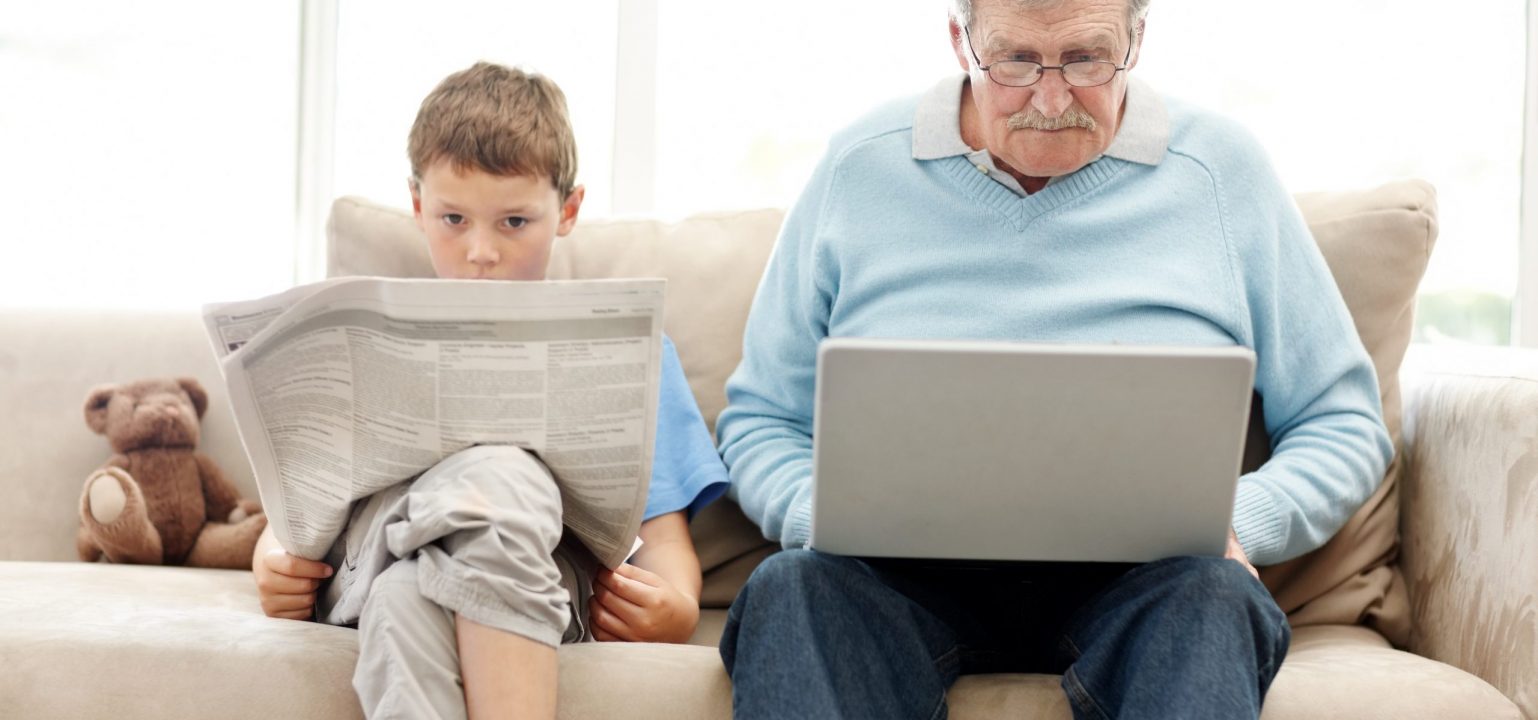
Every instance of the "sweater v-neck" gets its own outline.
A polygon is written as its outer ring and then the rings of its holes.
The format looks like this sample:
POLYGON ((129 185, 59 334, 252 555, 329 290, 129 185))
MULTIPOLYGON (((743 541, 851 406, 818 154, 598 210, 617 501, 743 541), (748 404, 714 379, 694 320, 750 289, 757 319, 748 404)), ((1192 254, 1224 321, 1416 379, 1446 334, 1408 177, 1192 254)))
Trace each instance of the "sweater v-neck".
POLYGON ((1073 173, 1063 177, 1034 193, 1021 197, 984 173, 963 156, 954 156, 935 160, 945 164, 958 183, 968 194, 985 206, 999 213, 1017 232, 1025 230, 1034 220, 1104 184, 1121 172, 1130 163, 1110 157, 1103 157, 1073 173))

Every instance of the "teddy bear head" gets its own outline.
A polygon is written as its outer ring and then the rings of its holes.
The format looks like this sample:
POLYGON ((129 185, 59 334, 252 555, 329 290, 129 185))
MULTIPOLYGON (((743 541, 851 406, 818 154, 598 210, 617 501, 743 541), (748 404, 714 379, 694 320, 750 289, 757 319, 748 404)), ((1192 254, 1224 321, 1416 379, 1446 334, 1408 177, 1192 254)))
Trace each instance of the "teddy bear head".
POLYGON ((107 436, 115 452, 125 453, 136 449, 170 447, 194 447, 200 439, 199 421, 208 407, 207 393, 197 380, 190 378, 150 379, 120 385, 103 385, 92 390, 85 403, 84 412, 87 425, 95 432, 107 436))

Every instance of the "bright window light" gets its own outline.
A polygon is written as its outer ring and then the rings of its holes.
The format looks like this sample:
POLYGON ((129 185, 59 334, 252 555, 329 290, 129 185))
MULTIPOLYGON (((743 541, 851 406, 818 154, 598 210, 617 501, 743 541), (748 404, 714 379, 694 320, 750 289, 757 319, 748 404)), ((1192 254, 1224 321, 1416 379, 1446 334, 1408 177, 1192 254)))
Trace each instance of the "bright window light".
POLYGON ((10 3, 0 24, 0 154, 6 171, 0 173, 0 248, 0 306, 143 309, 194 308, 206 301, 264 294, 284 288, 292 279, 298 3, 195 3, 147 0, 140 2, 10 3))
POLYGON ((407 136, 422 99, 445 77, 482 59, 543 73, 560 85, 567 99, 578 147, 579 163, 578 182, 587 186, 584 216, 608 214, 614 114, 617 0, 583 0, 549 3, 512 3, 495 0, 456 0, 427 4, 397 0, 342 0, 338 12, 334 195, 355 195, 409 209, 407 136))

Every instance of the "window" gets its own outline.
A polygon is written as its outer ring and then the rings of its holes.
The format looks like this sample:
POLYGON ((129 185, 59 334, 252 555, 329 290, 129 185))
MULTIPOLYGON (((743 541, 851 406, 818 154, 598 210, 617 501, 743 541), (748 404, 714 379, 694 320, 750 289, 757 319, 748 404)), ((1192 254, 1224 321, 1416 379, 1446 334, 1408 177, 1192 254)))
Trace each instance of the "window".
POLYGON ((769 6, 701 0, 666 0, 658 5, 658 145, 656 175, 657 213, 675 216, 706 210, 790 205, 799 194, 832 134, 885 101, 919 93, 946 74, 961 71, 947 40, 948 4, 943 0, 786 0, 769 6))
POLYGON ((1477 11, 1447 12, 1445 3, 1432 0, 1296 0, 1283 6, 1225 0, 1165 0, 1152 3, 1143 57, 1136 73, 1160 89, 1237 118, 1261 139, 1286 185, 1297 191, 1368 188, 1394 178, 1417 177, 1431 182, 1438 191, 1440 238, 1422 285, 1417 315, 1416 340, 1509 344, 1517 274, 1526 38, 1525 6, 1517 2, 1478 2, 1477 11))
MULTIPOLYGON (((445 75, 484 58, 551 75, 566 92, 580 151, 579 181, 589 186, 584 217, 636 212, 672 218, 707 210, 788 205, 798 196, 832 133, 887 100, 916 94, 959 67, 946 38, 947 0, 786 0, 769 6, 701 0, 574 0, 557 4, 454 0, 426 5, 398 0, 294 0, 249 4, 74 1, 15 5, 0 26, 0 145, 5 261, 0 263, 0 305, 165 308, 274 292, 313 274, 324 210, 335 196, 351 194, 406 208, 406 135, 421 98, 445 75), (327 51, 301 59, 301 42, 326 37, 327 51), (315 88, 334 105, 312 114, 315 88)), ((1298 0, 1283 6, 1221 0, 1156 0, 1137 74, 1160 90, 1238 118, 1268 147, 1285 184, 1297 191, 1365 188, 1398 177, 1423 177, 1439 189, 1441 237, 1422 287, 1416 337, 1428 341, 1508 343, 1518 279, 1525 70, 1529 64, 1527 3, 1484 0, 1457 14, 1432 0, 1298 0)), ((1530 288, 1530 325, 1538 326, 1538 288, 1530 288)))
POLYGON ((334 195, 361 195, 374 201, 409 208, 407 135, 421 101, 446 75, 483 60, 521 67, 550 76, 565 92, 579 151, 578 182, 588 184, 583 215, 599 216, 608 214, 614 114, 617 0, 546 3, 510 3, 491 0, 460 0, 427 4, 390 0, 343 0, 338 8, 334 195))
POLYGON ((291 2, 229 4, 149 1, 131 3, 23 3, 10 5, 0 26, 0 84, 7 92, 0 109, 0 152, 6 171, 0 174, 4 260, 0 264, 0 306, 192 308, 205 301, 250 296, 282 290, 292 276, 298 4, 291 2))

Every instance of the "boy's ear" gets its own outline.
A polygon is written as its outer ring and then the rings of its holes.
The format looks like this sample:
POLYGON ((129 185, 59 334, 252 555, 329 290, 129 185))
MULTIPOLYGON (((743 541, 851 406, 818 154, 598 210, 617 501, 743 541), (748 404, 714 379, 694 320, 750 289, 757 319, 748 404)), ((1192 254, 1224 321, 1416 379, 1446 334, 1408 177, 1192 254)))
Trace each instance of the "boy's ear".
POLYGON ((563 203, 561 209, 561 218, 556 231, 556 236, 567 236, 572 230, 576 222, 585 193, 585 186, 577 185, 572 190, 563 203))
POLYGON ((412 207, 414 219, 420 230, 422 227, 422 217, 420 187, 419 181, 414 177, 407 178, 408 189, 412 200, 412 207))

